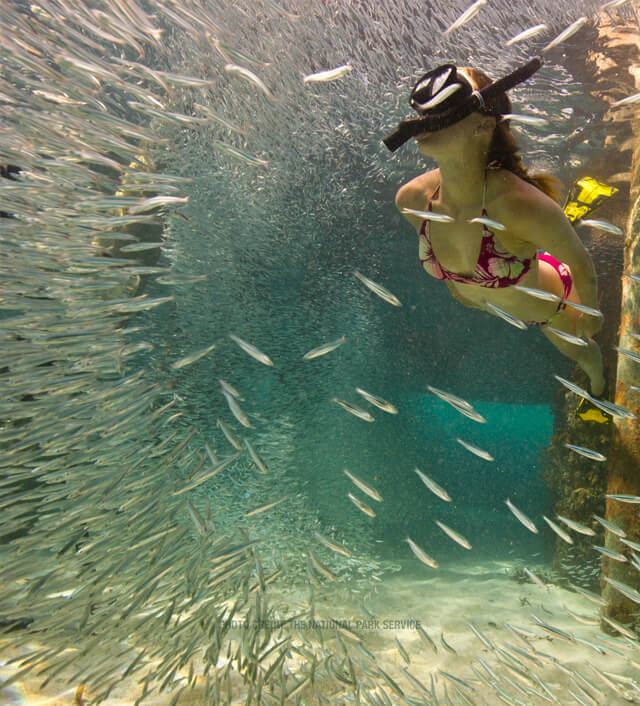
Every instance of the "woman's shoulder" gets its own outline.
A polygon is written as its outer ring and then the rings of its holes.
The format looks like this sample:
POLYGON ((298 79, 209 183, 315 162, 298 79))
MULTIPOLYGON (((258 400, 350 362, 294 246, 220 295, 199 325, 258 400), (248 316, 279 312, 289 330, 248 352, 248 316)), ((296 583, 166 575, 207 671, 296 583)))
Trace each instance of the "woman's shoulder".
POLYGON ((440 182, 440 176, 439 169, 435 169, 418 176, 402 186, 397 192, 395 201, 396 205, 399 210, 406 208, 421 209, 426 206, 426 202, 433 194, 437 188, 440 182))

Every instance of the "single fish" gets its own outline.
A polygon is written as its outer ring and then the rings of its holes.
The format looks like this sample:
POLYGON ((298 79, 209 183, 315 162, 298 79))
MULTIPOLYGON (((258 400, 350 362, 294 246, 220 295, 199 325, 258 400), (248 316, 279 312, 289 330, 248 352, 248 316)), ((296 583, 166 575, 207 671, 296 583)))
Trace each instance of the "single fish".
POLYGON ((569 615, 576 620, 581 623, 586 625, 590 625, 594 626, 599 624, 599 620, 590 618, 586 616, 576 613, 572 611, 565 606, 563 606, 567 613, 569 615))
POLYGON ((456 19, 454 23, 447 28, 444 33, 448 34, 463 25, 474 17, 486 3, 488 0, 476 0, 471 6, 456 19))
POLYGON ((611 107, 616 107, 626 105, 634 104, 640 102, 640 93, 637 93, 617 101, 611 104, 611 107))
POLYGON ((488 461, 494 461, 494 457, 493 457, 486 451, 463 440, 459 438, 456 438, 456 441, 469 451, 481 458, 488 461))
POLYGON ((365 514, 372 518, 376 516, 376 514, 374 510, 356 497, 352 493, 348 493, 349 499, 353 502, 355 506, 359 509, 365 514))
POLYGON ((607 605, 607 601, 601 597, 601 596, 581 587, 574 584, 569 584, 574 590, 593 602, 599 605, 605 606, 607 605))
POLYGON ((473 406, 467 401, 455 395, 429 385, 427 385, 427 389, 442 400, 459 408, 463 408, 469 411, 473 411, 473 406))
POLYGON ((583 16, 570 25, 558 35, 548 44, 542 49, 543 53, 558 45, 576 33, 587 21, 587 17, 583 16))
POLYGON ((440 669, 438 669, 438 673, 443 676, 454 684, 460 686, 468 691, 475 692, 475 688, 471 685, 463 680, 440 669))
POLYGON ((256 515, 266 511, 272 508, 288 499, 288 496, 284 496, 278 500, 261 506, 243 514, 243 518, 248 518, 256 515))
POLYGON ((226 438, 233 447, 238 450, 242 449, 241 443, 234 434, 228 426, 221 420, 217 418, 217 425, 222 431, 226 438))
POLYGON ((340 78, 352 71, 352 66, 348 64, 345 64, 329 70, 322 71, 305 76, 303 80, 304 83, 315 82, 326 82, 335 80, 340 78))
POLYGON ((210 139, 208 143, 213 147, 245 162, 253 166, 267 166, 269 162, 254 156, 216 139, 210 139))
POLYGON ((523 570, 530 580, 544 590, 548 592, 548 587, 541 579, 528 569, 524 566, 523 570))
POLYGON ((377 490, 370 486, 361 479, 353 474, 349 471, 347 469, 343 469, 343 471, 352 482, 363 492, 370 497, 378 502, 382 502, 383 500, 382 496, 378 492, 377 490))
POLYGON ((568 389, 578 395, 588 400, 593 400, 590 394, 582 388, 575 384, 557 375, 554 375, 555 378, 568 389))
POLYGON ((175 370, 182 368, 198 360, 215 348, 216 344, 212 344, 212 345, 194 352, 178 360, 171 364, 171 368, 175 370))
POLYGON ((352 555, 350 551, 345 547, 334 542, 328 539, 321 535, 317 531, 313 533, 320 542, 333 551, 342 555, 346 557, 351 557, 352 555))
POLYGON ((621 502, 635 504, 640 504, 640 496, 633 495, 615 494, 606 494, 605 498, 621 502))
POLYGON ((330 581, 334 582, 338 581, 338 577, 326 567, 322 563, 319 559, 318 560, 310 549, 308 552, 308 558, 313 566, 313 568, 321 574, 330 581))
POLYGON ((617 346, 614 346, 615 351, 616 350, 624 356, 636 362, 640 362, 640 354, 639 354, 617 346))
POLYGON ((401 213, 416 216, 425 220, 446 223, 453 222, 455 219, 448 215, 434 212, 432 211, 425 211, 406 208, 402 208, 401 213))
POLYGON ((637 603, 640 603, 640 593, 633 588, 624 583, 618 581, 611 578, 607 576, 603 576, 604 580, 607 582, 617 590, 631 600, 637 603))
POLYGON ((577 532, 587 536, 595 536, 596 532, 592 529, 582 524, 559 515, 557 515, 557 519, 558 519, 570 528, 577 532))
POLYGON ((231 384, 222 379, 218 379, 222 389, 227 392, 231 395, 239 399, 243 399, 240 394, 231 384))
POLYGON ((640 543, 634 542, 625 538, 626 537, 621 537, 620 540, 623 543, 636 551, 640 551, 640 543))
POLYGON ((486 423, 486 419, 474 409, 468 409, 467 407, 459 406, 453 402, 449 403, 460 413, 469 418, 479 423, 486 423))
POLYGON ((600 453, 583 447, 577 446, 567 443, 565 443, 564 446, 585 457, 590 459, 602 462, 608 460, 605 456, 600 453))
POLYGON ((272 361, 269 357, 254 346, 233 334, 229 334, 229 337, 242 349, 251 356, 266 366, 272 366, 274 365, 272 361))
POLYGON ((368 422, 374 422, 375 418, 367 411, 338 398, 332 398, 332 401, 339 405, 349 412, 355 416, 368 422))
POLYGON ((438 653, 437 646, 422 626, 421 623, 412 616, 411 615, 411 619, 418 633, 425 644, 431 648, 436 655, 438 653))
POLYGON ((543 518, 550 528, 562 539, 569 544, 573 544, 573 540, 568 533, 567 533, 555 523, 547 517, 543 515, 543 518))
POLYGON ((395 639, 396 645, 401 656, 405 663, 409 664, 410 662, 410 658, 406 650, 400 642, 396 636, 395 639))
POLYGON ((617 235, 623 235, 623 231, 618 227, 606 221, 593 219, 580 219, 580 224, 590 227, 602 230, 617 235))
POLYGON ((495 651, 495 647, 487 637, 472 623, 468 623, 468 626, 487 648, 492 651, 495 651))
POLYGON ((451 498, 445 489, 444 489, 434 481, 419 470, 420 469, 415 468, 414 470, 429 490, 430 490, 439 497, 447 502, 451 502, 451 498))
POLYGON ((276 102, 276 100, 262 80, 252 72, 250 70, 236 64, 229 63, 224 66, 225 71, 236 74, 237 75, 252 83, 262 91, 271 102, 276 102))
POLYGON ((534 288, 527 287, 520 285, 513 285, 513 288, 523 292, 529 295, 534 297, 545 301, 558 302, 562 301, 561 297, 547 291, 534 288))
POLYGON ((597 317, 605 317, 600 310, 591 307, 566 300, 563 300, 565 305, 575 309, 584 313, 590 315, 597 317))
POLYGON ((299 19, 299 15, 290 12, 285 9, 278 4, 273 0, 264 0, 264 2, 282 16, 290 20, 294 21, 299 19))
POLYGON ((621 634, 637 642, 638 638, 637 634, 622 624, 610 618, 603 614, 602 619, 606 621, 610 625, 621 634))
POLYGON ((255 464, 263 474, 268 474, 268 469, 265 463, 249 440, 245 438, 244 441, 246 447, 249 453, 251 458, 255 464))
POLYGON ((487 217, 475 217, 466 221, 469 223, 478 223, 487 226, 488 228, 492 228, 496 230, 504 231, 506 230, 506 226, 494 220, 487 217))
POLYGON ((450 653, 456 655, 458 654, 456 650, 448 643, 446 641, 442 632, 441 634, 440 641, 445 650, 450 653))
POLYGON ((322 345, 311 350, 304 354, 303 359, 306 360, 311 360, 331 352, 346 342, 347 338, 343 336, 336 340, 322 345))
POLYGON ((372 404, 382 410, 388 413, 393 414, 397 414, 398 412, 397 408, 393 405, 382 398, 378 396, 372 394, 365 391, 361 388, 358 387, 354 390, 372 404))
POLYGON ((472 548, 471 545, 465 537, 448 526, 441 522, 436 520, 435 522, 438 526, 444 532, 456 542, 465 548, 469 550, 472 548))
POLYGON ((600 546, 596 545, 592 545, 592 548, 606 556, 616 561, 621 562, 628 562, 627 557, 620 553, 605 547, 600 546))
POLYGON ((172 493, 173 496, 177 496, 182 494, 197 487, 206 481, 220 473, 228 465, 239 457, 239 454, 235 454, 221 461, 211 469, 201 474, 191 481, 181 489, 172 493))
POLYGON ((523 31, 516 35, 505 43, 506 46, 510 46, 520 41, 523 41, 532 37, 549 28, 544 24, 538 24, 527 29, 523 31))
POLYGON ((356 271, 354 271, 355 276, 367 287, 373 292, 389 303, 395 306, 403 306, 399 299, 388 290, 365 276, 356 271))
POLYGON ((412 551, 417 558, 425 564, 433 568, 438 568, 438 563, 415 543, 411 538, 407 537, 405 540, 409 545, 412 551))
POLYGON ((543 330, 550 332, 554 335, 563 340, 573 345, 584 347, 589 346, 588 342, 581 338, 560 330, 547 325, 545 325, 543 330))
POLYGON ((597 520, 603 527, 612 533, 622 538, 626 538, 626 532, 614 524, 599 516, 593 513, 593 518, 597 520))
POLYGON ((600 409, 605 413, 611 416, 626 419, 635 419, 636 415, 628 410, 607 400, 600 400, 590 397, 589 401, 600 409))
POLYGON ((488 310, 504 320, 508 323, 520 329, 525 330, 528 328, 525 322, 489 302, 485 301, 485 305, 488 310))
POLYGON ((600 5, 600 9, 616 8, 621 6, 630 1, 628 0, 609 0, 611 1, 607 2, 601 6, 600 5))
POLYGON ((133 206, 128 209, 128 213, 133 214, 141 213, 158 207, 181 204, 185 204, 189 201, 189 197, 157 196, 142 201, 135 206, 133 206))
POLYGON ((533 522, 523 513, 519 509, 513 505, 508 498, 505 502, 510 510, 521 523, 529 530, 534 533, 538 533, 537 529, 533 522))
POLYGON ((120 252, 139 252, 154 249, 161 248, 164 244, 163 242, 139 242, 126 245, 120 248, 120 252))
POLYGON ((538 127, 547 125, 549 121, 547 119, 536 116, 533 116, 521 114, 503 114, 500 119, 513 121, 519 123, 530 126, 538 127))
POLYGON ((252 426, 247 416, 240 407, 234 397, 223 390, 223 394, 226 400, 230 410, 237 420, 244 426, 248 428, 252 426))

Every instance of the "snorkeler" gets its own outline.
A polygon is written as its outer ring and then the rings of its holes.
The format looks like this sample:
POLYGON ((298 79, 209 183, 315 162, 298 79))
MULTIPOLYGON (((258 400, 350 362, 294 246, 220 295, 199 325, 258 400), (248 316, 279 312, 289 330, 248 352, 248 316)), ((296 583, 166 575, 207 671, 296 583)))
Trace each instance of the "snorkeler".
POLYGON ((453 297, 466 306, 505 314, 539 327, 560 352, 576 362, 589 377, 592 395, 601 395, 605 387, 601 351, 592 337, 602 326, 602 317, 590 315, 566 305, 566 301, 598 309, 597 282, 592 259, 557 202, 558 182, 554 177, 528 174, 509 126, 510 102, 505 91, 530 77, 542 64, 537 58, 496 83, 477 70, 447 64, 425 74, 411 92, 410 103, 420 117, 406 119, 383 141, 392 152, 413 137, 421 154, 434 158, 440 167, 418 176, 399 189, 395 204, 419 233, 419 259, 426 272, 445 281, 453 297), (546 291, 562 299, 553 301, 536 298, 514 285, 546 291), (571 341, 572 336, 584 338, 583 346, 571 341))

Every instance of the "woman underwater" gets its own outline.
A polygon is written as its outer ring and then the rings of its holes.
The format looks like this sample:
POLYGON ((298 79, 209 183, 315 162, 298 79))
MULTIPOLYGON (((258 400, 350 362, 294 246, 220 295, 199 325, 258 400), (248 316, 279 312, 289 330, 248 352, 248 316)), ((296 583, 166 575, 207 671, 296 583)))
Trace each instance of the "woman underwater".
POLYGON ((597 309, 597 281, 592 259, 555 199, 558 181, 551 177, 529 175, 523 165, 506 116, 512 109, 505 91, 532 75, 542 63, 536 59, 495 83, 478 70, 445 65, 425 74, 413 89, 409 102, 421 117, 403 120, 396 131, 383 140, 392 151, 413 137, 421 154, 434 158, 440 167, 420 175, 398 189, 396 205, 419 234, 419 260, 428 274, 445 281, 453 297, 466 306, 491 311, 491 305, 531 325, 537 325, 558 350, 578 364, 589 377, 592 395, 600 396, 605 388, 601 351, 592 337, 602 326, 602 316, 589 315, 565 304, 564 300, 597 309), (551 292, 564 301, 539 299, 513 285, 551 292), (560 337, 547 327, 586 339, 587 345, 577 345, 560 337), (405 209, 443 215, 447 222, 409 213, 405 209))

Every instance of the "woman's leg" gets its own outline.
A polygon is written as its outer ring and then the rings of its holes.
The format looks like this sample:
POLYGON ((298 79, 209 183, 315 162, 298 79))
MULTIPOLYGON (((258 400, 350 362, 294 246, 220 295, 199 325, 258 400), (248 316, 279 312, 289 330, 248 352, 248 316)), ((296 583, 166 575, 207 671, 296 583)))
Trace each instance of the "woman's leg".
MULTIPOLYGON (((597 343, 591 338, 587 339, 588 346, 579 346, 568 342, 560 338, 552 332, 547 330, 548 326, 573 335, 576 333, 576 322, 581 313, 571 307, 567 307, 555 316, 550 323, 541 327, 543 333, 561 353, 577 363, 589 377, 591 392, 596 397, 603 393, 605 384, 601 351, 597 343)), ((539 262, 539 288, 549 291, 555 291, 561 281, 560 276, 556 269, 547 262, 539 262)), ((567 300, 576 303, 581 303, 573 283, 567 300)))

